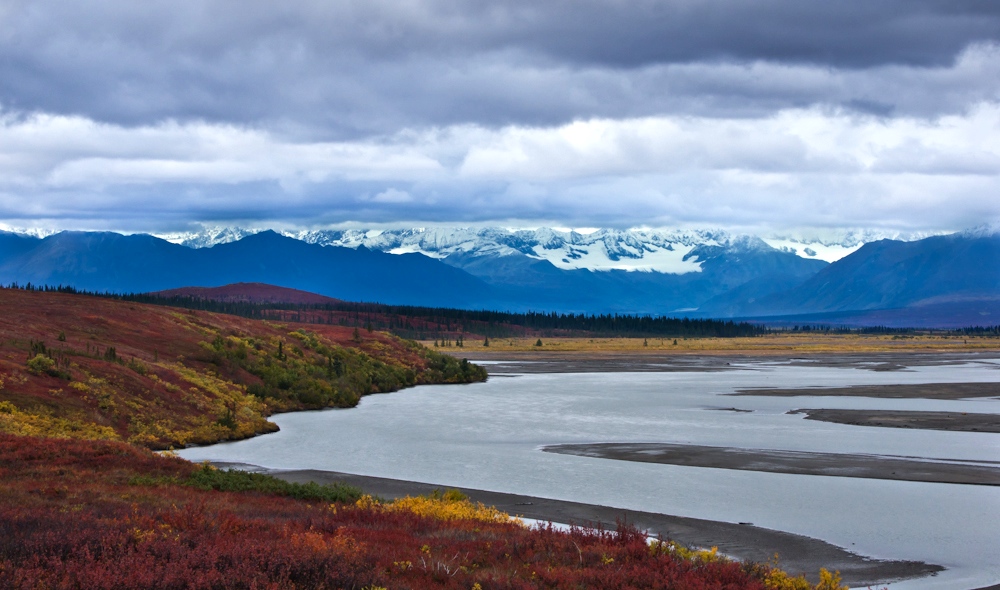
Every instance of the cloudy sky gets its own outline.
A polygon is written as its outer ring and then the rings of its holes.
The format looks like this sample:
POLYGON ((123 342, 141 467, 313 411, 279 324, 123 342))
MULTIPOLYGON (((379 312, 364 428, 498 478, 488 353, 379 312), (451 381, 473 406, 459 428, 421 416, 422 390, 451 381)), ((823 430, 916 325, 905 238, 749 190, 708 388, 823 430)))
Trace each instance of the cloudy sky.
POLYGON ((961 229, 1000 218, 1000 3, 989 1, 614 0, 484 1, 474 0, 356 0, 277 2, 258 0, 0 0, 0 226, 153 231, 183 230, 196 223, 313 228, 335 225, 406 226, 417 224, 624 227, 810 228, 864 227, 916 231, 961 229))

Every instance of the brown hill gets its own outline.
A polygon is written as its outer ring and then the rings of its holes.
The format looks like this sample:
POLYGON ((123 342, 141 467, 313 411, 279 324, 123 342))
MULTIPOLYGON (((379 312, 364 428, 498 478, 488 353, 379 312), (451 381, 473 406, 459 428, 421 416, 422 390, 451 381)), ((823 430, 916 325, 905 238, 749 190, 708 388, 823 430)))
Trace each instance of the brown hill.
POLYGON ((188 297, 225 302, 265 303, 282 303, 308 305, 340 303, 339 299, 300 290, 261 283, 245 283, 241 282, 217 287, 185 287, 154 292, 149 294, 164 297, 188 297))
POLYGON ((74 294, 0 289, 0 431, 31 435, 119 439, 154 448, 241 438, 276 429, 265 417, 275 411, 355 405, 361 396, 423 383, 462 382, 485 379, 485 370, 391 335, 342 326, 297 324, 262 320, 74 294))

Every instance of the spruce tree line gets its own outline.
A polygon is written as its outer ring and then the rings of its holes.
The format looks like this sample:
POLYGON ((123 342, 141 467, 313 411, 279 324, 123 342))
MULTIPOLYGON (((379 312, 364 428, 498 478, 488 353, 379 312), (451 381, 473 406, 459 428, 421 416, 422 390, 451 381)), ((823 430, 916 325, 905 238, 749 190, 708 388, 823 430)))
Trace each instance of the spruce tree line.
MULTIPOLYGON (((89 292, 62 285, 56 287, 14 283, 5 288, 34 291, 82 294, 128 301, 234 315, 248 318, 360 327, 368 331, 385 330, 406 338, 444 340, 444 334, 467 333, 492 338, 516 337, 528 332, 549 336, 585 334, 604 337, 751 337, 784 331, 805 332, 875 334, 913 334, 918 330, 881 326, 851 328, 826 325, 798 325, 787 329, 770 328, 763 324, 728 320, 625 314, 585 314, 549 312, 518 312, 395 305, 365 302, 342 302, 319 304, 270 303, 221 301, 191 296, 163 296, 146 293, 89 292)), ((918 332, 1000 337, 999 326, 972 326, 955 330, 922 330, 918 332)))

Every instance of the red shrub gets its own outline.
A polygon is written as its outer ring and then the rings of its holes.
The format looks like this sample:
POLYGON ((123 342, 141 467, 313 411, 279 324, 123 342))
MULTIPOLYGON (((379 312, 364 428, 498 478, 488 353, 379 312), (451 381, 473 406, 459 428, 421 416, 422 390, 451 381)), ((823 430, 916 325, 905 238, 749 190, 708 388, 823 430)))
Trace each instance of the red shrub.
POLYGON ((205 492, 175 483, 197 468, 189 463, 116 443, 42 439, 0 435, 0 588, 361 588, 372 585, 394 588, 506 588, 713 589, 764 588, 736 563, 693 563, 650 551, 643 533, 624 524, 614 531, 575 529, 568 533, 546 528, 530 530, 511 524, 436 520, 405 512, 377 511, 342 505, 331 507, 260 494, 205 492), (142 480, 148 485, 129 485, 142 480))

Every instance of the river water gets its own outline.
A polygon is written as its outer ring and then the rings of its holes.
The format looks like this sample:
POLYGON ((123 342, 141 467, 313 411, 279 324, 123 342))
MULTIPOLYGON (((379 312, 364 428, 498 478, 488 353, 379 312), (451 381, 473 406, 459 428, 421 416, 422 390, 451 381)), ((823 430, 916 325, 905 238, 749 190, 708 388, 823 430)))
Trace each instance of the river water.
POLYGON ((892 590, 973 588, 1000 583, 1000 487, 783 474, 630 462, 540 452, 542 446, 563 443, 616 442, 655 442, 840 453, 865 453, 979 461, 1000 461, 1000 434, 860 427, 812 421, 785 412, 801 408, 892 409, 1000 413, 1000 400, 988 398, 953 401, 848 397, 736 397, 724 395, 741 388, 1000 381, 1000 361, 986 359, 959 365, 921 366, 890 372, 754 361, 719 372, 549 373, 493 376, 486 384, 423 386, 391 394, 367 396, 355 409, 282 414, 273 418, 282 431, 248 440, 180 451, 186 459, 248 463, 278 469, 320 469, 544 497, 731 522, 744 522, 821 539, 871 557, 925 561, 949 568, 934 577, 891 583, 892 590))

